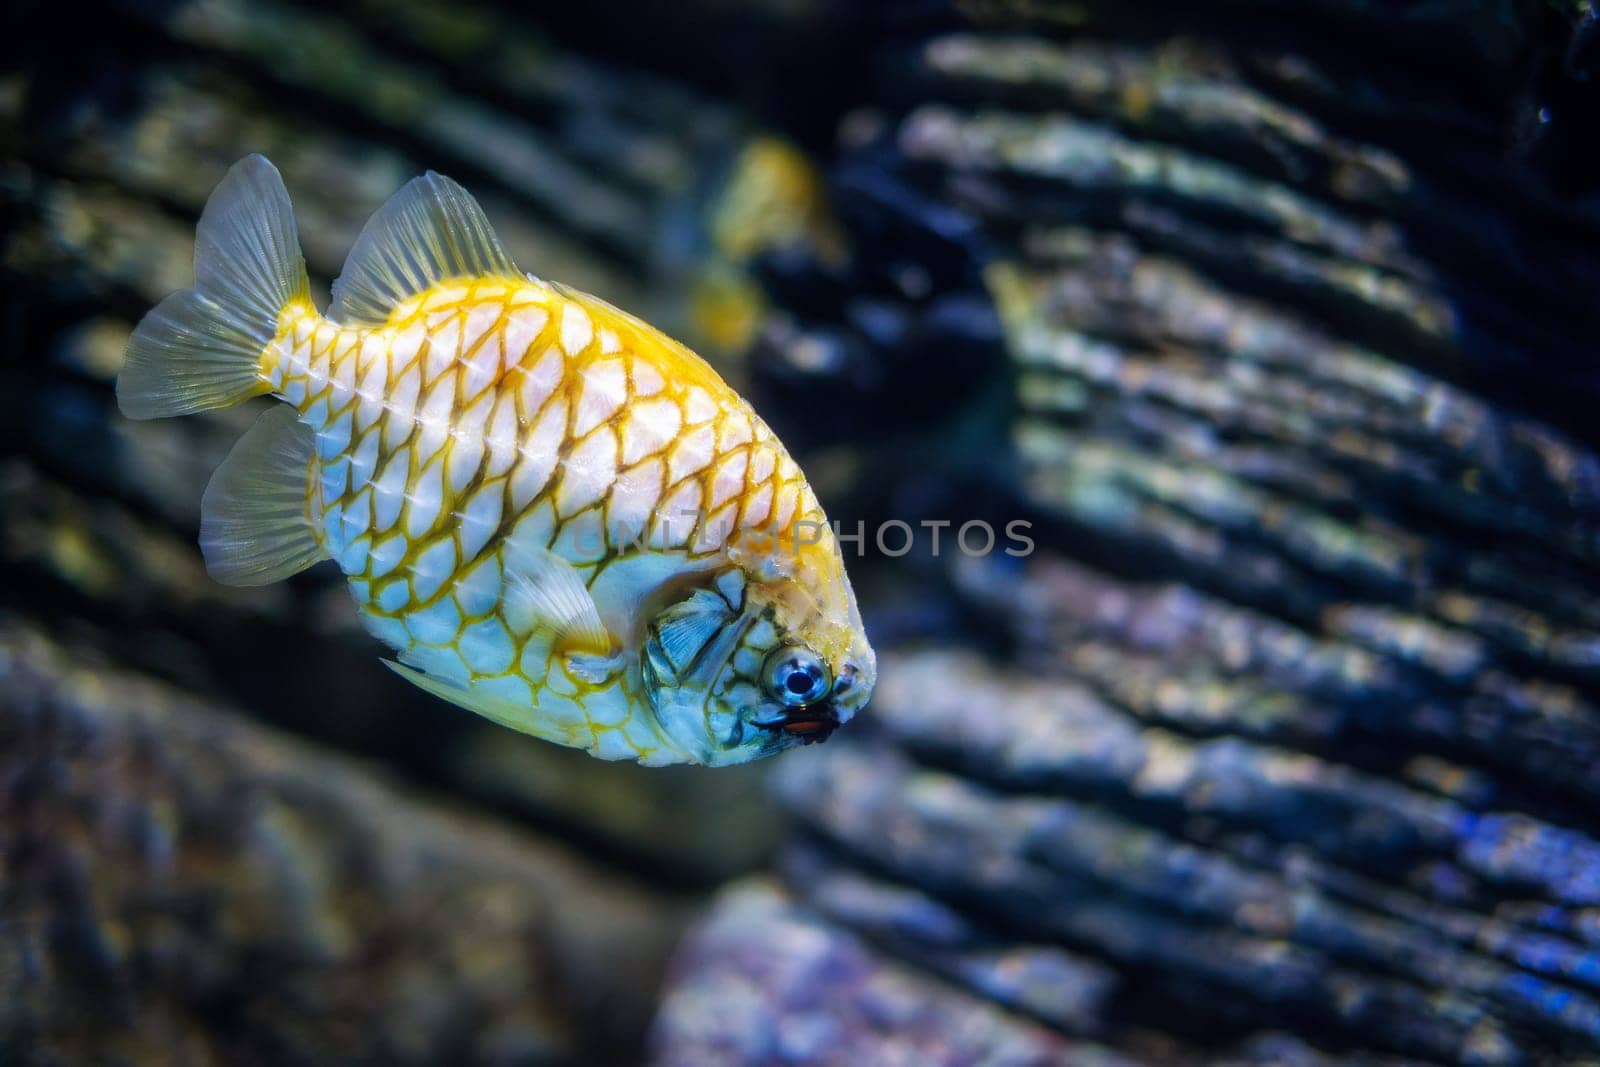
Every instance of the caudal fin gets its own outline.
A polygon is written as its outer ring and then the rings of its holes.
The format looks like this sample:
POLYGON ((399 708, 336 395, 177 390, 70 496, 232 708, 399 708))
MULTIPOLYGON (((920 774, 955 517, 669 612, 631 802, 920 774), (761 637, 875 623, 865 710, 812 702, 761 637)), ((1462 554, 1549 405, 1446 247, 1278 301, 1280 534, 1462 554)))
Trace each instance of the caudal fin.
POLYGON ((196 232, 195 287, 168 296, 141 321, 131 337, 117 385, 118 404, 125 415, 143 420, 231 406, 270 389, 260 374, 261 356, 277 331, 282 309, 293 301, 308 301, 308 284, 289 198, 277 169, 258 153, 235 163, 208 199, 196 232))

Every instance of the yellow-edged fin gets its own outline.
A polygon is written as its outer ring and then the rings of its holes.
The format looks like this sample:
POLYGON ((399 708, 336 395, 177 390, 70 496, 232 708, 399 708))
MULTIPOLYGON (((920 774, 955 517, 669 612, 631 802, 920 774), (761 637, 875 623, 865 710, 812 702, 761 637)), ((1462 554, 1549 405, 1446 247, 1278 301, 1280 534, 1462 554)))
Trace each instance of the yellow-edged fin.
POLYGON ((521 281, 525 279, 498 239, 480 206, 466 190, 450 179, 431 171, 405 185, 370 218, 356 241, 332 290, 331 318, 345 325, 383 326, 396 307, 449 279, 476 279, 495 276, 521 281))
POLYGON ((402 678, 433 696, 484 717, 502 726, 549 741, 568 746, 583 745, 583 739, 575 736, 571 729, 557 726, 541 718, 537 709, 436 678, 394 660, 381 661, 402 678))
POLYGON ((594 295, 554 281, 545 283, 554 291, 565 298, 584 307, 596 320, 622 332, 631 334, 634 343, 628 346, 649 345, 655 349, 657 357, 666 356, 670 362, 658 368, 676 380, 705 385, 714 383, 726 389, 719 374, 705 359, 688 347, 639 318, 594 295))
POLYGON ((208 573, 219 583, 236 586, 258 586, 285 579, 326 557, 319 534, 320 514, 317 495, 309 490, 310 467, 315 447, 315 433, 297 421, 294 409, 277 405, 264 413, 236 444, 213 475, 203 496, 200 544, 208 573))
POLYGON ((553 647, 556 651, 606 656, 614 650, 614 641, 601 620, 598 607, 583 580, 571 563, 547 549, 538 546, 508 545, 505 554, 506 590, 502 607, 507 623, 523 635, 543 631, 551 634, 553 647))
POLYGON ((170 295, 142 319, 131 336, 117 384, 118 406, 127 417, 139 419, 165 417, 227 407, 270 391, 260 365, 266 348, 276 336, 285 307, 309 303, 307 278, 289 198, 276 168, 261 155, 251 155, 231 168, 207 201, 195 235, 195 287, 170 295))

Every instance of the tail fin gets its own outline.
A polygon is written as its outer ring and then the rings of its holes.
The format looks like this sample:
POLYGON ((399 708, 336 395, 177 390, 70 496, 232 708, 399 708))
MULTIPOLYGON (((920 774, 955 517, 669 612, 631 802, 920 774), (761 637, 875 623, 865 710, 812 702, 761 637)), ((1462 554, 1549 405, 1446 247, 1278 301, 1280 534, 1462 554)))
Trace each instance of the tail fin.
POLYGON ((196 231, 195 287, 169 296, 144 317, 132 335, 117 385, 118 404, 125 415, 141 419, 171 416, 230 406, 269 390, 259 371, 262 354, 276 333, 283 308, 291 302, 309 300, 304 261, 299 248, 291 204, 277 169, 263 155, 250 155, 232 167, 209 198, 196 231))

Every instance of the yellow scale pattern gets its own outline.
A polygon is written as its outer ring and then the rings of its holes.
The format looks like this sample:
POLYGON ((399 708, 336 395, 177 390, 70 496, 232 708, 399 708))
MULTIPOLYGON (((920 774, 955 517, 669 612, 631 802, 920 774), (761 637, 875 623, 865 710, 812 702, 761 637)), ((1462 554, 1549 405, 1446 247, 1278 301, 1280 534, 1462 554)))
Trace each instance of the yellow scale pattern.
MULTIPOLYGON (((286 309, 262 372, 273 392, 296 407, 318 438, 308 477, 308 514, 319 515, 323 546, 343 569, 369 630, 430 674, 537 710, 559 740, 609 758, 650 753, 661 741, 639 695, 615 680, 610 700, 537 634, 519 633, 502 606, 507 544, 537 544, 573 562, 592 589, 606 569, 645 550, 701 566, 721 554, 737 559, 791 545, 795 522, 823 523, 822 511, 794 462, 759 417, 698 356, 604 303, 533 282, 492 279, 439 284, 396 309, 384 327, 342 328, 303 303, 286 309)), ((832 536, 823 526, 818 544, 799 551, 832 560, 832 536)))

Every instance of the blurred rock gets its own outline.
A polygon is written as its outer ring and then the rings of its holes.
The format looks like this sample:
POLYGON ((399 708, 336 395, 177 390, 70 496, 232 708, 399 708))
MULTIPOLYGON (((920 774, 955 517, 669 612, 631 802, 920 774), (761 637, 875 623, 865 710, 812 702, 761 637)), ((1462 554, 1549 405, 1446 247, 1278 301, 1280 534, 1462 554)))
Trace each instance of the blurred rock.
MULTIPOLYGON (((906 626, 907 605, 868 598, 870 631, 918 639, 882 657, 871 713, 825 747, 783 761, 775 786, 804 827, 778 856, 784 904, 830 943, 859 939, 874 968, 905 967, 1114 1054, 1161 1062, 1582 1062, 1600 1055, 1600 978, 1594 920, 1600 875, 1600 682, 1593 654, 1600 631, 1600 458, 1594 420, 1600 169, 1574 139, 1600 106, 1584 67, 1561 63, 1593 35, 1590 5, 1227 4, 1228 18, 1163 5, 999 3, 903 6, 861 107, 842 124, 832 183, 850 254, 841 264, 772 271, 759 379, 777 416, 852 382, 866 433, 906 418, 852 473, 852 501, 871 519, 1030 522, 1031 556, 970 558, 947 539, 900 562, 904 584, 944 584, 965 610, 960 624, 906 626), (949 357, 928 340, 952 300, 995 316, 949 357), (1544 132, 1518 142, 1530 106, 1544 132)), ((656 1032, 658 1059, 710 1047, 697 998, 727 979, 698 938, 732 946, 750 920, 747 894, 723 900, 682 956, 656 1032)), ((770 1003, 796 996, 792 979, 744 967, 770 1003)))
POLYGON ((766 785, 771 768, 759 764, 733 767, 712 775, 696 767, 641 768, 637 764, 600 762, 584 753, 535 742, 508 743, 502 731, 473 729, 456 755, 453 772, 469 786, 471 795, 534 824, 580 838, 591 853, 607 855, 670 886, 700 887, 744 873, 769 861, 788 824, 772 800, 766 785))
POLYGON ((0 849, 6 860, 0 959, 6 1007, 0 1014, 0 1055, 9 1062, 412 1062, 591 1062, 629 1054, 647 1017, 660 967, 680 921, 677 903, 608 875, 564 850, 405 793, 359 764, 308 748, 131 674, 88 664, 25 627, 7 621, 0 633, 0 778, 5 784, 0 849))
POLYGON ((817 921, 770 884, 754 883, 727 891, 715 917, 684 943, 676 966, 681 975, 663 1006, 653 1037, 655 1063, 691 1065, 797 1062, 820 1064, 967 1062, 1046 1065, 1071 1057, 1072 1062, 1109 1065, 1129 1062, 1086 1043, 1068 1042, 1048 1030, 874 955, 859 938, 817 921))

